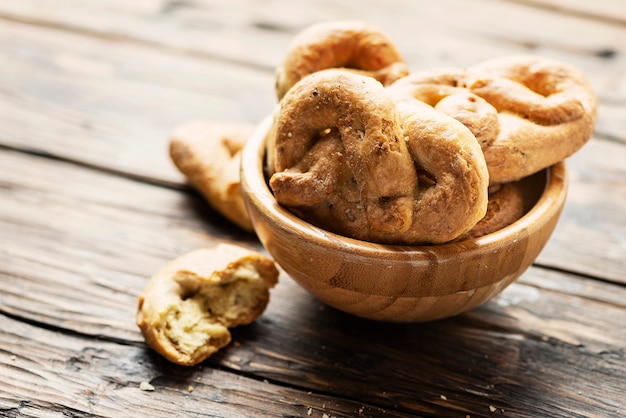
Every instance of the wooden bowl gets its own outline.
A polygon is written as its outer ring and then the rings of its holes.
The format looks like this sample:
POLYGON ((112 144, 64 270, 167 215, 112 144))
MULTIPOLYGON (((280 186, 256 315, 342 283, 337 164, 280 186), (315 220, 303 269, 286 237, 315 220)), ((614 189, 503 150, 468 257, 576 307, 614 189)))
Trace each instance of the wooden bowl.
POLYGON ((257 129, 247 144, 242 155, 241 182, 247 207, 255 230, 262 244, 278 264, 299 284, 326 304, 354 315, 377 320, 404 322, 421 322, 453 316, 478 306, 500 292, 516 279, 531 265, 545 245, 553 231, 564 205, 567 190, 566 169, 564 163, 559 163, 521 181, 527 213, 515 223, 496 232, 479 238, 446 244, 426 246, 399 246, 371 243, 344 237, 312 225, 297 217, 277 203, 268 187, 264 172, 266 135, 272 122, 269 117, 257 129))

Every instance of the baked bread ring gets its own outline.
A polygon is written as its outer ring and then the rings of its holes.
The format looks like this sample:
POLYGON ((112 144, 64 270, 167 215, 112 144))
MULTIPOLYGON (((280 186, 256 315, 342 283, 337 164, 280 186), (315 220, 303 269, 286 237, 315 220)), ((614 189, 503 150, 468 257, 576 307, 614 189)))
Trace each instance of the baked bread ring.
POLYGON ((335 21, 316 24, 307 28, 295 36, 288 48, 283 64, 276 69, 276 90, 279 101, 291 87, 304 76, 323 69, 334 68, 348 68, 375 78, 384 85, 388 85, 397 79, 408 74, 408 67, 401 55, 390 38, 380 30, 370 24, 356 21, 335 21))
MULTIPOLYGON (((411 95, 447 113, 452 113, 438 102, 458 93, 460 89, 483 99, 497 111, 497 120, 494 125, 486 118, 482 121, 489 124, 488 132, 497 132, 495 139, 487 139, 487 144, 483 149, 489 172, 491 184, 505 183, 521 179, 563 160, 581 148, 591 137, 596 119, 597 99, 584 75, 574 68, 554 60, 533 56, 514 56, 489 60, 466 69, 446 68, 414 73, 394 83, 390 88, 396 95, 411 95), (438 88, 442 89, 440 94, 434 94, 438 88)), ((478 136, 475 128, 468 122, 468 126, 478 136)))
POLYGON ((474 135, 483 149, 492 144, 496 139, 498 132, 498 111, 484 99, 461 87, 456 87, 457 80, 464 75, 452 68, 445 68, 411 74, 398 80, 389 87, 389 92, 398 100, 405 100, 416 99, 429 105, 464 124, 474 135))
POLYGON ((517 182, 502 184, 494 192, 489 194, 487 213, 469 232, 462 236, 459 240, 470 239, 477 238, 492 233, 512 224, 523 216, 525 211, 523 196, 522 192, 517 182))
POLYGON ((278 202, 289 207, 312 206, 327 200, 349 181, 358 189, 364 216, 372 229, 382 232, 406 231, 412 224, 413 195, 417 181, 415 170, 403 139, 393 100, 386 94, 382 85, 371 77, 359 75, 340 70, 330 69, 311 74, 293 87, 294 91, 281 101, 274 142, 274 173, 269 182, 278 202), (325 152, 332 147, 334 152, 325 152), (340 137, 341 145, 336 142, 340 137))
POLYGON ((591 138, 596 120, 597 98, 584 75, 576 69, 564 63, 549 59, 533 56, 515 56, 490 60, 469 68, 467 87, 474 93, 484 98, 498 110, 500 126, 498 137, 485 151, 485 156, 493 183, 513 181, 530 175, 563 160, 577 151, 591 138))
POLYGON ((467 128, 460 123, 415 100, 396 103, 383 86, 372 78, 340 70, 324 70, 312 74, 299 81, 283 98, 275 120, 269 160, 273 163, 270 186, 278 202, 309 222, 340 234, 366 241, 408 245, 447 242, 468 231, 484 216, 486 210, 488 179, 484 158, 476 139, 467 128), (420 183, 419 175, 426 180, 420 183))
POLYGON ((198 364, 229 343, 231 339, 229 328, 251 323, 264 311, 269 301, 269 291, 278 281, 278 271, 273 261, 260 254, 248 250, 242 247, 228 244, 221 244, 215 247, 199 249, 186 254, 172 261, 152 277, 139 297, 136 321, 148 345, 167 359, 178 364, 188 366, 198 364))
POLYGON ((191 185, 200 192, 211 206, 228 219, 246 231, 254 231, 244 203, 240 183, 240 152, 254 129, 254 126, 245 124, 225 124, 196 121, 181 126, 174 131, 170 139, 170 156, 175 165, 185 176, 191 185))

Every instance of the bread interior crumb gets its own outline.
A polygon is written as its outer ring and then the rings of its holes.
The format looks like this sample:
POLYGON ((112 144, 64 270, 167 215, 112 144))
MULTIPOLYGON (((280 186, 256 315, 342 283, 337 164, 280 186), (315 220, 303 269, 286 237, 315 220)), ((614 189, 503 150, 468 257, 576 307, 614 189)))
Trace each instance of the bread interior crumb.
POLYGON ((267 291, 267 287, 252 263, 243 263, 221 277, 215 273, 207 279, 189 271, 179 271, 173 279, 180 285, 182 301, 177 304, 172 304, 164 313, 164 334, 180 352, 194 357, 208 351, 213 352, 230 342, 230 335, 228 328, 244 323, 251 310, 256 310, 263 301, 263 294, 267 291))

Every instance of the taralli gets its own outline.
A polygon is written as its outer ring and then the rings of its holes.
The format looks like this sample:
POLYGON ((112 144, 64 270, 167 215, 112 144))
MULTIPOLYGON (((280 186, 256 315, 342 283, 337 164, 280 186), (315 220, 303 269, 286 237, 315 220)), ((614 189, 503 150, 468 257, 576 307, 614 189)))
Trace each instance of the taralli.
POLYGON ((277 68, 276 77, 276 90, 279 100, 298 81, 305 76, 324 69, 335 68, 348 68, 370 76, 387 85, 408 73, 408 67, 392 41, 387 35, 377 28, 367 23, 351 21, 335 21, 316 24, 309 27, 296 36, 288 48, 287 54, 282 65, 277 68))
POLYGON ((278 202, 311 222, 344 235, 367 241, 400 244, 440 243, 452 240, 472 228, 486 213, 488 180, 486 165, 480 147, 471 132, 459 122, 415 101, 396 104, 385 88, 372 78, 340 70, 324 70, 305 77, 284 96, 275 119, 272 158, 274 165, 270 185, 278 202), (421 174, 429 179, 421 184, 418 179, 421 174))
POLYGON ((595 124, 597 108, 597 98, 583 74, 575 68, 554 60, 530 56, 521 56, 493 59, 468 69, 468 89, 490 102, 499 112, 500 129, 496 141, 485 150, 485 157, 494 183, 516 180, 527 176, 567 158, 581 148, 591 137, 595 124))
POLYGON ((198 364, 229 343, 231 339, 229 328, 251 323, 264 311, 269 300, 269 291, 278 281, 278 271, 273 261, 260 254, 235 245, 221 244, 213 248, 195 250, 172 261, 152 277, 138 300, 137 323, 147 343, 156 351, 172 362, 187 366, 198 364))
POLYGON ((469 128, 480 144, 482 149, 491 145, 496 139, 498 132, 498 111, 484 99, 469 91, 465 88, 456 86, 458 79, 462 78, 463 74, 452 68, 444 68, 425 72, 414 73, 397 81, 390 86, 388 91, 397 100, 418 100, 427 104, 439 111, 459 121, 469 128))
POLYGON ((480 146, 470 131, 459 122, 435 111, 430 107, 407 103, 398 103, 409 150, 416 164, 433 181, 432 185, 421 187, 416 195, 414 213, 414 226, 407 236, 408 242, 437 244, 451 241, 474 227, 485 216, 488 199, 488 174, 486 164, 480 146))
POLYGON ((497 231, 512 224, 523 216, 525 211, 523 196, 522 192, 519 186, 516 182, 510 182, 499 186, 495 192, 489 194, 489 197, 486 215, 467 233, 462 236, 460 240, 477 238, 497 231))
MULTIPOLYGON (((503 183, 520 179, 563 160, 578 150, 590 139, 596 119, 597 99, 584 75, 574 68, 554 60, 533 56, 514 56, 490 60, 466 69, 443 69, 411 74, 390 87, 394 91, 416 92, 416 98, 423 100, 425 91, 441 89, 439 97, 442 101, 458 92, 460 88, 483 99, 497 110, 497 126, 488 128, 498 134, 483 148, 492 184, 503 183)), ((426 101, 437 108, 439 104, 432 94, 426 101)), ((477 115, 491 113, 477 111, 477 115)), ((442 107, 445 113, 453 113, 442 107)))
POLYGON ((238 226, 248 231, 253 230, 243 199, 240 183, 240 152, 255 126, 243 124, 224 124, 195 121, 177 128, 173 133, 170 139, 170 156, 175 165, 186 177, 192 186, 200 192, 212 207, 238 226))
POLYGON ((277 200, 283 205, 292 207, 315 206, 326 202, 341 194, 340 188, 349 187, 346 183, 351 183, 358 189, 363 215, 371 229, 383 233, 404 232, 411 226, 414 190, 417 184, 417 178, 411 158, 406 148, 397 118, 395 104, 386 94, 381 84, 372 78, 338 70, 325 70, 313 74, 300 81, 282 102, 275 133, 275 173, 269 181, 277 200), (327 132, 325 140, 317 141, 327 132))

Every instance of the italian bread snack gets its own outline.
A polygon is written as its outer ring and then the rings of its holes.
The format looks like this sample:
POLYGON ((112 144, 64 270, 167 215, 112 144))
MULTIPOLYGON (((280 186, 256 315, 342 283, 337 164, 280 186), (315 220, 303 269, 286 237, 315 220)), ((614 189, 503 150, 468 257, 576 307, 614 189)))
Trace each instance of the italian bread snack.
POLYGON ((401 55, 390 37, 378 28, 368 23, 356 21, 331 21, 311 25, 296 36, 289 45, 284 61, 276 70, 276 92, 279 99, 297 82, 305 76, 324 69, 335 68, 343 68, 373 77, 385 86, 408 74, 408 66, 401 55))
POLYGON ((488 202, 486 215, 468 232, 460 237, 459 240, 477 238, 497 231, 512 224, 523 216, 526 209, 524 206, 523 194, 517 181, 498 185, 493 192, 490 192, 488 202))
POLYGON ((579 150, 591 137, 595 124, 597 108, 597 98, 583 74, 575 68, 559 61, 537 56, 518 55, 491 59, 465 69, 453 68, 442 68, 413 73, 389 86, 395 96, 404 99, 410 97, 426 103, 466 124, 482 142, 491 184, 505 183, 521 179, 561 161, 579 150), (457 102, 451 107, 450 102, 457 102))
POLYGON ((136 322, 149 346, 170 361, 185 366, 192 366, 201 362, 231 341, 230 328, 250 323, 263 313, 269 301, 269 291, 278 281, 278 271, 273 261, 260 254, 239 246, 228 244, 220 244, 215 247, 199 249, 183 255, 169 263, 152 276, 138 300, 136 322))
POLYGON ((343 235, 372 242, 412 245, 448 242, 469 231, 486 213, 488 194, 488 173, 481 148, 469 129, 459 122, 417 101, 395 102, 382 85, 373 78, 339 69, 327 69, 306 76, 293 86, 281 100, 272 135, 269 161, 273 162, 269 183, 277 201, 310 222, 343 235), (420 176, 430 180, 420 182, 420 176))
POLYGON ((191 185, 199 191, 210 205, 228 219, 246 231, 253 230, 243 199, 240 182, 240 152, 255 126, 244 124, 228 124, 213 122, 195 121, 178 127, 172 134, 170 140, 170 156, 175 165, 185 176, 191 185))

